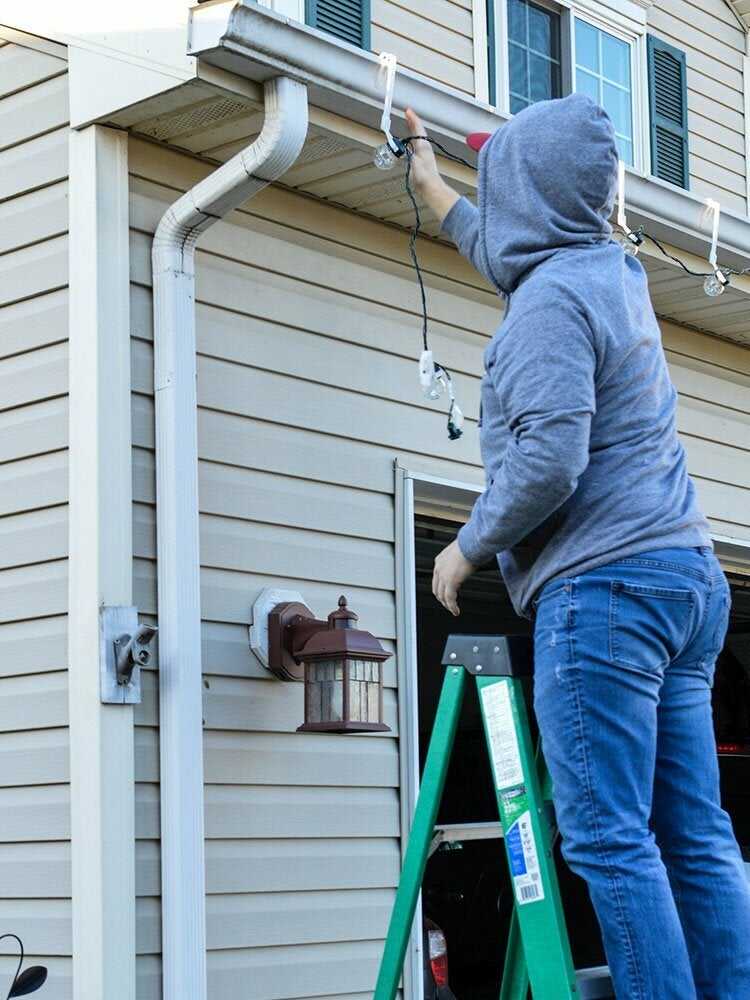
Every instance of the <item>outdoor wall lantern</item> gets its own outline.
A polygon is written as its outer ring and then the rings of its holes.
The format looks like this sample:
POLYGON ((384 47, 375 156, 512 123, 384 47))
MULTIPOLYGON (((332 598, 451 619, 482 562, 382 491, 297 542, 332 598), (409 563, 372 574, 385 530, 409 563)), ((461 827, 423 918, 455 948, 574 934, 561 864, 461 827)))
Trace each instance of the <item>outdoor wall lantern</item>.
MULTIPOLYGON (((391 731, 383 721, 383 663, 391 655, 370 632, 355 628, 358 616, 348 608, 346 598, 341 596, 336 609, 325 620, 318 620, 302 600, 288 600, 274 605, 267 614, 267 667, 282 680, 302 680, 305 686, 304 708, 305 720, 297 731, 350 733, 391 731)), ((262 652, 253 644, 254 651, 263 658, 262 652)))

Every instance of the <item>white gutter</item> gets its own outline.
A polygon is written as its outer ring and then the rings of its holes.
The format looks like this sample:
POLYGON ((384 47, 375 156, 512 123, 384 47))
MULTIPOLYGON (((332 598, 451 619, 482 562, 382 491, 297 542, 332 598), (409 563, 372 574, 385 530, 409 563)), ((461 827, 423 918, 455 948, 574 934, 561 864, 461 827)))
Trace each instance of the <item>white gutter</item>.
POLYGON ((261 133, 253 143, 191 189, 169 208, 158 225, 152 248, 154 321, 156 432, 161 798, 162 946, 164 1000, 206 1000, 206 952, 201 647, 195 311, 195 245, 201 233, 286 172, 298 156, 306 137, 308 118, 306 85, 283 76, 264 83, 266 117, 261 133))
MULTIPOLYGON (((377 130, 382 109, 383 91, 377 56, 259 6, 254 0, 214 0, 191 9, 189 53, 200 61, 260 83, 270 75, 288 75, 307 83, 311 104, 377 130)), ((460 92, 399 66, 393 97, 393 119, 403 128, 403 108, 414 107, 429 129, 450 151, 468 157, 463 136, 474 131, 493 131, 504 124, 510 116, 460 92)), ((711 237, 703 220, 706 200, 692 193, 628 168, 626 186, 629 224, 635 227, 643 222, 654 236, 703 257, 711 237)), ((750 252, 750 219, 722 207, 719 242, 725 264, 744 267, 750 252)))

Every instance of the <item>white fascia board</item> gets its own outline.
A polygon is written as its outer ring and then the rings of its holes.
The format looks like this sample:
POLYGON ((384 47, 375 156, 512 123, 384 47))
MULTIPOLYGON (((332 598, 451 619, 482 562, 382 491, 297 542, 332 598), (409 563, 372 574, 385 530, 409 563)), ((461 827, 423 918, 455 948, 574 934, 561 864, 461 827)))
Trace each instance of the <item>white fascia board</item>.
POLYGON ((69 75, 70 119, 72 128, 81 128, 93 122, 110 120, 116 112, 149 99, 185 83, 191 76, 169 74, 108 52, 71 45, 69 49, 69 75))
MULTIPOLYGON (((311 104, 375 129, 379 127, 383 96, 377 55, 342 42, 322 32, 262 8, 249 0, 229 0, 200 6, 191 11, 189 53, 199 61, 260 83, 280 73, 307 83, 311 104)), ((508 121, 509 116, 475 99, 404 68, 398 68, 393 104, 394 119, 403 122, 403 108, 414 107, 434 134, 453 152, 469 158, 463 137, 473 131, 493 131, 508 121)), ((705 200, 687 191, 628 168, 626 190, 630 226, 644 223, 655 236, 664 238, 681 248, 704 256, 711 237, 704 220, 705 200)), ((730 266, 746 266, 750 251, 750 218, 722 209, 719 244, 723 261, 730 266)))

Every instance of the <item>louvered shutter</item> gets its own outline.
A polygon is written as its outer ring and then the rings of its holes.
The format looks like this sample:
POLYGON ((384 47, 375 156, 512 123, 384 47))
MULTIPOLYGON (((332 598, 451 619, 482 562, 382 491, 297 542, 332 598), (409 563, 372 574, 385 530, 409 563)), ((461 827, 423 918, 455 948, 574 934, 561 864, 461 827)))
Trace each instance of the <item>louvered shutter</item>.
POLYGON ((651 170, 653 175, 685 189, 689 188, 689 167, 686 69, 686 58, 684 52, 649 34, 648 39, 648 63, 651 143, 651 170))
POLYGON ((327 32, 342 40, 359 47, 370 50, 370 0, 306 0, 306 23, 327 32))

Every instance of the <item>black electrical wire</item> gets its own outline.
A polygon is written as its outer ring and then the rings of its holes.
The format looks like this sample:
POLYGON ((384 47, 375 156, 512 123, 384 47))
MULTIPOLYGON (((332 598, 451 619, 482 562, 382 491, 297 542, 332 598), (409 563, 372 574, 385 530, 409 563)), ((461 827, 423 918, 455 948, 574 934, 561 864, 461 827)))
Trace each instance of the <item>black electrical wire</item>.
POLYGON ((417 252, 416 245, 421 227, 421 217, 418 204, 411 185, 411 175, 413 152, 409 145, 404 144, 406 158, 405 177, 405 189, 413 208, 415 221, 410 230, 409 251, 411 259, 416 275, 420 294, 422 314, 422 336, 424 350, 428 350, 428 326, 426 296, 425 287, 417 252))
MULTIPOLYGON (((475 169, 471 163, 459 156, 450 152, 436 140, 426 136, 409 136, 402 140, 397 140, 406 158, 406 163, 404 179, 406 192, 413 208, 415 221, 410 230, 409 247, 410 258, 414 267, 420 294, 422 322, 422 337, 424 350, 429 351, 428 334, 428 322, 425 286, 417 251, 417 242, 421 229, 422 221, 418 203, 411 184, 412 159, 414 155, 412 143, 417 140, 427 141, 440 150, 446 157, 463 164, 471 169, 475 169)), ((435 369, 443 374, 449 387, 450 403, 448 414, 448 432, 450 440, 454 440, 461 436, 462 431, 453 421, 455 402, 452 386, 452 376, 447 368, 433 359, 435 369)))
MULTIPOLYGON (((710 276, 715 271, 704 272, 696 271, 687 266, 682 260, 669 252, 657 238, 647 232, 643 226, 635 231, 635 235, 647 239, 654 244, 663 256, 679 266, 684 272, 692 276, 704 278, 710 276)), ((717 268, 728 278, 731 276, 743 276, 750 273, 750 267, 742 269, 738 269, 727 266, 721 266, 717 268)))

